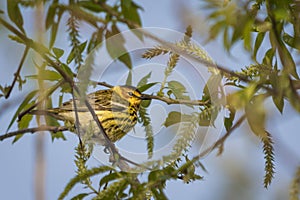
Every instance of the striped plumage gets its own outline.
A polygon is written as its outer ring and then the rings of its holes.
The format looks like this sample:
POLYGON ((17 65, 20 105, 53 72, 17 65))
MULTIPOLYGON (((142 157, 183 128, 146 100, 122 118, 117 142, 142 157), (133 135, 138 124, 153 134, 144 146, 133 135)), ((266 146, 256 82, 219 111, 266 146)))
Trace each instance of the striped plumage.
MULTIPOLYGON (((97 116, 110 140, 114 142, 121 139, 125 135, 134 127, 137 122, 137 112, 139 108, 141 101, 144 99, 142 95, 135 87, 129 86, 116 86, 112 88, 105 90, 100 90, 90 94, 86 96, 94 109, 97 116)), ((76 105, 80 124, 80 128, 86 131, 90 130, 92 127, 93 134, 97 133, 101 136, 99 130, 94 121, 91 114, 85 105, 76 100, 76 105)), ((59 108, 51 109, 50 112, 57 115, 61 118, 74 124, 75 122, 75 115, 73 101, 71 100, 62 104, 59 108)))

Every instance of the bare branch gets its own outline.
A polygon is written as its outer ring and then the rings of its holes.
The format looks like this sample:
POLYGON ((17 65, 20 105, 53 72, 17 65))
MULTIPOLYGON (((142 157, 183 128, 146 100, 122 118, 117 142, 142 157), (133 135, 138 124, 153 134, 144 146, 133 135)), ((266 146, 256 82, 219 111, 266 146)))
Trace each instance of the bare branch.
POLYGON ((99 85, 104 86, 110 88, 114 87, 112 86, 114 85, 111 85, 105 82, 96 82, 98 86, 99 85))
POLYGON ((211 146, 206 149, 192 159, 195 161, 198 160, 204 156, 211 151, 219 147, 223 148, 221 147, 223 146, 225 141, 231 134, 235 129, 239 127, 246 118, 246 117, 245 113, 244 115, 240 117, 238 121, 227 131, 227 133, 218 140, 211 146))
POLYGON ((195 105, 206 105, 209 101, 193 100, 176 99, 174 99, 163 97, 153 95, 143 94, 143 97, 147 97, 147 98, 159 100, 164 102, 168 104, 178 104, 195 105))
POLYGON ((50 131, 55 133, 58 132, 63 131, 67 131, 68 129, 67 127, 63 126, 55 127, 57 126, 51 126, 43 125, 43 126, 31 128, 23 129, 7 133, 3 135, 0 135, 0 141, 4 141, 2 140, 15 136, 20 135, 26 133, 33 133, 41 131, 50 131))
POLYGON ((17 70, 15 74, 14 75, 14 79, 11 86, 5 96, 6 100, 9 97, 12 90, 13 89, 18 77, 20 77, 20 75, 21 69, 24 63, 26 57, 28 53, 29 48, 30 47, 26 46, 25 50, 20 62, 17 70))

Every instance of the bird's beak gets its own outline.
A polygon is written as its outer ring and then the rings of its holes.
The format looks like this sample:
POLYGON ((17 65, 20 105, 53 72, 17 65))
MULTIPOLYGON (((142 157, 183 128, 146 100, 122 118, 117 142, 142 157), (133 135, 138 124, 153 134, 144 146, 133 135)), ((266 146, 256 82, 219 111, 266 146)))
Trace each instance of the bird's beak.
POLYGON ((142 94, 140 97, 141 100, 151 100, 150 96, 146 94, 142 94))

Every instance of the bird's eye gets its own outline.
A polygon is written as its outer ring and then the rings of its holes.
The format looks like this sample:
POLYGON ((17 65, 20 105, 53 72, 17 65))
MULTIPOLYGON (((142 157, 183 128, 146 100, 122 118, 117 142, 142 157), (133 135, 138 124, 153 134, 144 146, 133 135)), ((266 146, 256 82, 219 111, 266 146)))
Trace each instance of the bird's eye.
POLYGON ((128 92, 129 97, 130 96, 133 96, 133 93, 132 92, 128 92))

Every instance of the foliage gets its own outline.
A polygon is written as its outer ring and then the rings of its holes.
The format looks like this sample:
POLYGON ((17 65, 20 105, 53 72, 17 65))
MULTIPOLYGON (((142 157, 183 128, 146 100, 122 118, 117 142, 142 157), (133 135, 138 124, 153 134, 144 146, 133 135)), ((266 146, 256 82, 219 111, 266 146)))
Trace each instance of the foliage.
POLYGON ((295 176, 291 183, 290 188, 290 200, 298 200, 300 195, 300 168, 298 167, 296 171, 295 176))
MULTIPOLYGON (((152 120, 147 112, 152 100, 144 101, 140 109, 138 120, 145 129, 149 162, 138 164, 124 158, 109 141, 107 147, 113 164, 119 168, 104 166, 90 168, 87 164, 91 151, 80 141, 75 151, 76 176, 69 181, 58 199, 64 199, 74 186, 79 183, 88 188, 90 192, 77 194, 73 199, 93 198, 98 199, 145 199, 143 198, 167 199, 165 188, 167 182, 174 180, 186 183, 203 179, 195 172, 199 169, 205 171, 199 160, 203 157, 202 153, 191 158, 189 154, 189 147, 196 136, 198 127, 213 127, 215 121, 222 109, 226 109, 230 115, 223 120, 227 133, 208 150, 218 149, 222 153, 224 141, 246 118, 252 132, 262 141, 265 158, 265 171, 264 184, 266 188, 270 185, 275 173, 275 158, 272 135, 266 126, 267 117, 264 104, 270 97, 279 112, 283 113, 284 105, 288 102, 296 111, 300 112, 300 83, 297 69, 299 61, 300 39, 300 2, 295 0, 282 1, 274 0, 225 1, 206 0, 204 8, 208 14, 208 18, 210 31, 208 41, 216 40, 221 37, 225 48, 229 53, 236 43, 243 42, 243 46, 252 57, 253 63, 244 67, 239 71, 234 72, 223 66, 213 63, 209 56, 196 44, 192 41, 192 27, 188 26, 182 39, 171 44, 161 42, 144 52, 142 57, 148 59, 163 55, 168 57, 164 71, 164 78, 159 82, 149 82, 151 72, 142 78, 137 86, 142 93, 155 86, 161 86, 149 97, 168 103, 184 104, 192 109, 192 113, 185 113, 174 110, 170 111, 163 124, 166 128, 182 124, 172 152, 160 160, 152 159, 155 141, 151 124, 152 120), (195 101, 191 100, 185 85, 179 81, 170 78, 183 55, 186 55, 207 66, 211 76, 200 94, 202 99, 195 101), (223 81, 225 87, 233 87, 232 92, 226 95, 226 101, 216 105, 212 102, 216 94, 211 94, 211 82, 218 89, 223 81), (98 190, 94 188, 93 176, 100 177, 98 190), (129 168, 142 169, 142 172, 130 173, 125 171, 129 168), (152 170, 145 179, 143 172, 146 168, 152 170), (241 114, 246 117, 239 120, 235 118, 241 114)), ((86 67, 82 77, 76 77, 81 71, 86 55, 96 49, 104 40, 120 33, 125 27, 129 29, 142 27, 140 12, 143 8, 132 0, 108 1, 84 0, 80 1, 72 0, 62 4, 59 0, 45 1, 7 0, 7 11, 0 11, 0 26, 9 32, 9 39, 25 47, 23 54, 11 85, 0 86, 0 98, 9 98, 16 83, 20 90, 28 83, 37 82, 40 87, 29 92, 22 101, 8 126, 8 132, 14 123, 18 124, 19 131, 0 136, 0 140, 14 136, 13 142, 18 141, 26 131, 35 132, 29 128, 34 119, 44 128, 50 126, 49 131, 53 139, 65 139, 64 132, 57 130, 67 130, 57 120, 50 116, 45 116, 45 124, 40 124, 40 117, 34 117, 29 113, 36 108, 51 109, 53 100, 61 101, 65 94, 83 98, 87 88, 87 83, 79 87, 75 84, 77 80, 81 83, 90 78, 93 69, 86 67), (37 10, 42 4, 47 11, 43 26, 48 32, 47 45, 28 36, 24 21, 22 8, 37 10), (31 60, 30 64, 38 73, 23 77, 24 60, 28 60, 28 51, 35 51, 40 58, 31 60), (56 38, 61 37, 64 23, 67 24, 67 39, 70 44, 69 48, 59 46, 56 38), (91 26, 92 34, 87 36, 81 30, 82 24, 91 26), (65 23, 64 15, 68 17, 65 23)), ((112 41, 114 45, 105 45, 110 56, 126 66, 129 72, 127 83, 132 83, 132 61, 129 53, 119 54, 126 51, 123 37, 112 41)), ((299 199, 299 168, 291 185, 291 199, 299 199)), ((143 41, 143 36, 137 34, 136 37, 143 41)), ((74 127, 67 127, 70 131, 74 131, 74 127)), ((110 88, 109 84, 101 84, 110 88)))

